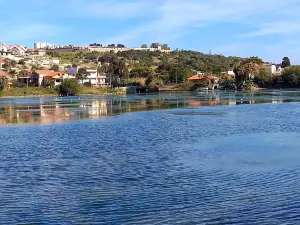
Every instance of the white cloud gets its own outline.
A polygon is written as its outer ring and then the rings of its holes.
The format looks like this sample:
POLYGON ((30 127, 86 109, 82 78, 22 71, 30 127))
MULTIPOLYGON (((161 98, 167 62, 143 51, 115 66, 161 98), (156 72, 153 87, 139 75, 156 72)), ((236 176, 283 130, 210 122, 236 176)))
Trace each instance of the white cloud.
MULTIPOLYGON (((208 1, 200 0, 165 0, 150 9, 156 11, 156 16, 149 22, 132 27, 125 32, 114 37, 107 38, 110 40, 121 40, 129 43, 146 36, 147 38, 158 39, 163 39, 167 41, 176 37, 178 38, 186 34, 190 34, 194 32, 201 32, 201 27, 208 26, 212 24, 225 23, 235 23, 240 25, 240 26, 252 24, 254 26, 276 15, 282 15, 286 12, 287 8, 292 8, 296 1, 297 0, 291 0, 288 5, 284 1, 274 0, 212 0, 208 1)), ((216 30, 216 35, 218 35, 218 31, 216 30)))
POLYGON ((68 8, 68 11, 71 12, 69 16, 73 16, 80 17, 95 17, 109 19, 126 19, 146 16, 145 11, 154 5, 152 5, 152 1, 147 0, 141 1, 133 0, 129 1, 105 0, 101 0, 101 2, 94 0, 75 0, 68 4, 64 5, 63 8, 65 7, 68 8))
POLYGON ((296 18, 292 20, 285 20, 268 23, 261 24, 257 30, 255 31, 240 35, 240 37, 253 37, 269 35, 286 35, 298 33, 300 32, 300 19, 296 18))

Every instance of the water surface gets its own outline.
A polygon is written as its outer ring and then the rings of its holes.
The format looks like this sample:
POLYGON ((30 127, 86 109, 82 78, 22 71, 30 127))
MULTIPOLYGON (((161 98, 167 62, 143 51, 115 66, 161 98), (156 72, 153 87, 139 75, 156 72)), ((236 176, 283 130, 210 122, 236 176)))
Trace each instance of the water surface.
POLYGON ((103 97, 11 99, 0 99, 0 135, 1 139, 0 162, 0 224, 300 224, 300 218, 300 123, 299 118, 300 112, 299 91, 266 91, 252 93, 215 92, 166 94, 147 96, 103 97))

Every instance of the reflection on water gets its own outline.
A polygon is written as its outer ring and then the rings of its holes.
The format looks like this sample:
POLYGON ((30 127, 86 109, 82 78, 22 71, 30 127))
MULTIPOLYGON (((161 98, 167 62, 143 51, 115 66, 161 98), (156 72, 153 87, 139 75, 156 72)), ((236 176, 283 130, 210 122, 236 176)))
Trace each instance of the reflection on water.
MULTIPOLYGON (((260 92, 211 92, 189 93, 167 93, 156 95, 132 96, 123 97, 121 96, 95 96, 89 97, 51 98, 44 98, 4 99, 0 100, 0 124, 18 124, 35 123, 46 124, 65 121, 91 118, 95 119, 118 115, 129 112, 157 110, 162 109, 199 107, 204 106, 237 105, 246 104, 274 103, 295 102, 300 100, 300 91, 262 91, 260 92)), ((201 114, 202 112, 197 112, 201 114)))
POLYGON ((212 225, 239 224, 255 225, 284 224, 300 224, 300 163, 300 107, 300 103, 284 104, 235 105, 243 104, 299 101, 299 91, 266 91, 257 93, 235 92, 214 92, 165 94, 149 96, 103 97, 0 99, 1 123, 48 123, 89 118, 93 119, 69 123, 55 123, 50 126, 0 126, 0 224, 102 224, 123 225, 208 224, 212 225), (135 113, 129 113, 105 121, 99 119, 128 112, 168 108, 172 110, 135 113))

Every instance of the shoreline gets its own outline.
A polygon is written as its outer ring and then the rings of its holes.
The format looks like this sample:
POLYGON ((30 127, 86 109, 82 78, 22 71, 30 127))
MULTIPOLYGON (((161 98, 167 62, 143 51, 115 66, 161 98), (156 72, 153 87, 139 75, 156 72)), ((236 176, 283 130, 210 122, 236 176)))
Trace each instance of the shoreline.
MULTIPOLYGON (((67 97, 67 96, 51 95, 25 95, 21 96, 4 96, 0 97, 0 99, 15 98, 33 98, 50 97, 67 97)), ((79 96, 77 97, 84 96, 102 96, 100 95, 107 96, 113 95, 120 96, 125 94, 115 93, 103 93, 101 94, 82 94, 74 96, 68 96, 70 97, 74 97, 79 96)))

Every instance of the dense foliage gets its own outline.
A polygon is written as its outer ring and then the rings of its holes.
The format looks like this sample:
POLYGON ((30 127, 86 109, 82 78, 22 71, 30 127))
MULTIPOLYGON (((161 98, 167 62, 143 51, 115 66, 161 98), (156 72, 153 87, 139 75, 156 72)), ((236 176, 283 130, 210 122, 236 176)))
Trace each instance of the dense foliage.
POLYGON ((292 66, 290 67, 285 69, 282 79, 285 86, 288 87, 299 87, 300 85, 300 66, 292 66))
POLYGON ((51 70, 55 71, 59 71, 59 66, 57 65, 52 65, 51 68, 51 70))
POLYGON ((59 95, 64 96, 74 96, 79 94, 81 90, 82 86, 79 84, 77 79, 67 79, 63 81, 57 88, 59 95))
MULTIPOLYGON (((158 51, 145 51, 131 50, 117 53, 85 52, 59 53, 52 52, 47 54, 55 57, 59 57, 61 61, 66 63, 80 65, 80 67, 91 67, 98 68, 98 71, 106 73, 112 85, 116 85, 120 82, 130 79, 137 79, 144 78, 148 80, 148 83, 162 84, 179 83, 185 82, 193 73, 193 71, 200 71, 204 73, 208 73, 218 75, 225 71, 232 70, 233 61, 240 59, 235 57, 226 57, 222 55, 210 55, 192 51, 175 51, 169 54, 158 51), (101 66, 99 67, 99 62, 101 66)), ((81 71, 78 79, 82 80, 86 76, 84 71, 81 71)))
MULTIPOLYGON (((277 65, 285 69, 283 76, 272 74, 270 70, 263 67, 264 63, 259 57, 252 57, 244 59, 237 57, 226 57, 222 55, 214 55, 191 51, 182 50, 169 53, 165 53, 158 51, 145 51, 131 50, 117 53, 111 52, 106 53, 96 52, 85 52, 59 53, 48 53, 52 56, 58 57, 64 62, 71 64, 75 64, 82 68, 77 75, 77 78, 83 82, 87 75, 85 68, 98 68, 98 73, 106 73, 109 82, 112 86, 116 86, 123 82, 130 83, 136 82, 155 87, 171 84, 181 84, 186 83, 189 77, 193 75, 196 71, 217 76, 221 78, 221 86, 225 88, 236 89, 243 89, 251 87, 277 87, 278 85, 285 86, 300 86, 300 82, 298 74, 298 67, 291 67, 291 63, 289 57, 284 57, 281 64, 277 65), (227 79, 228 77, 222 78, 221 72, 233 70, 235 74, 234 79, 227 79)), ((141 47, 148 47, 145 44, 141 47)))
POLYGON ((0 92, 2 92, 6 87, 7 89, 8 83, 8 79, 5 77, 0 77, 0 92))
POLYGON ((282 60, 282 65, 281 63, 282 68, 290 67, 291 65, 290 59, 288 57, 284 57, 282 60))

